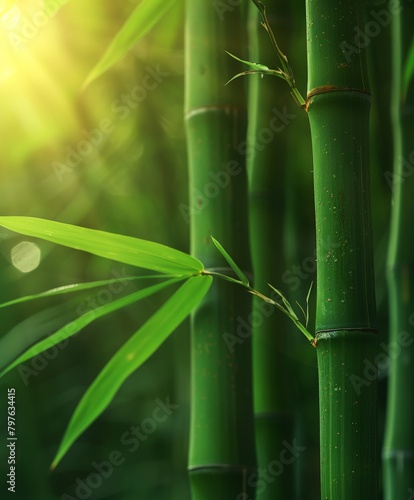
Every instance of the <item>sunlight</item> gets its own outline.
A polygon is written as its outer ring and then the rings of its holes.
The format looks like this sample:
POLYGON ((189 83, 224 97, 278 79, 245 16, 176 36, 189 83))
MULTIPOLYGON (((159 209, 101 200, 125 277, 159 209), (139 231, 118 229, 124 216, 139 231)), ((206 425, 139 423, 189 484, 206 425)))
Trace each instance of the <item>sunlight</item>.
POLYGON ((11 260, 14 267, 23 273, 28 273, 34 270, 39 266, 41 258, 41 251, 39 247, 35 244, 31 242, 24 241, 13 247, 11 251, 11 260))

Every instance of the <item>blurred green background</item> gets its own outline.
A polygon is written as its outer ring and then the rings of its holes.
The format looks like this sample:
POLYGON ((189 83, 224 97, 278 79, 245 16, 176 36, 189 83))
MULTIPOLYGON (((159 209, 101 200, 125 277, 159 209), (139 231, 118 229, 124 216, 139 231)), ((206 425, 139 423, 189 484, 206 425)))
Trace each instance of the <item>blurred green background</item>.
MULTIPOLYGON (((137 3, 130 1, 22 1, 10 9, 3 8, 0 26, 1 149, 0 188, 1 213, 47 218, 153 240, 188 251, 188 228, 177 206, 187 200, 185 143, 183 121, 183 11, 181 2, 116 66, 84 91, 79 91, 86 77, 137 3), (80 151, 69 168, 64 168, 68 151, 80 151), (97 132, 103 123, 108 127, 102 132, 97 132)), ((188 325, 183 326, 161 348, 122 388, 112 406, 80 439, 55 472, 49 473, 49 467, 70 417, 79 399, 113 353, 161 303, 162 297, 157 296, 97 322, 68 342, 67 346, 25 364, 26 369, 14 370, 1 381, 1 497, 6 496, 7 451, 4 436, 6 417, 7 388, 16 387, 17 438, 17 498, 43 500, 88 495, 88 487, 78 487, 94 470, 92 463, 106 461, 112 451, 119 450, 125 460, 99 487, 90 489, 90 498, 124 499, 141 498, 168 499, 189 497, 186 473, 189 416, 188 407, 189 364, 188 359, 188 325), (154 412, 158 399, 180 405, 138 448, 120 440, 132 425, 139 425, 154 412)), ((137 269, 1 230, 1 301, 67 284, 137 274, 137 269), (12 263, 11 254, 14 247, 24 241, 33 241, 41 251, 40 265, 31 272, 21 272, 12 263)), ((72 297, 25 304, 1 311, 2 339, 1 357, 3 366, 16 349, 64 324, 84 309, 133 291, 139 286, 133 281, 122 286, 98 288, 72 297)))
MULTIPOLYGON (((179 205, 188 203, 184 119, 183 115, 184 57, 183 44, 184 8, 181 0, 118 64, 82 91, 83 82, 137 3, 133 1, 111 2, 107 0, 21 0, 9 9, 11 2, 0 2, 0 142, 0 194, 1 214, 40 217, 143 238, 188 251, 188 226, 179 205)), ((64 347, 28 362, 23 369, 15 369, 0 381, 1 463, 1 498, 6 496, 7 449, 5 443, 7 388, 16 387, 17 437, 16 498, 38 500, 83 498, 129 500, 135 499, 182 500, 190 498, 186 470, 189 418, 189 340, 188 323, 183 324, 149 361, 124 384, 112 404, 72 448, 53 474, 48 470, 71 414, 84 392, 113 353, 166 298, 161 294, 91 324, 64 347), (178 406, 133 452, 121 437, 132 427, 151 417, 158 400, 168 400, 178 406), (117 449, 125 460, 94 487, 81 486, 88 476, 117 449)), ((67 284, 138 274, 136 269, 1 229, 0 234, 0 302, 67 284), (41 253, 39 266, 29 272, 22 272, 12 261, 13 249, 23 242, 34 242, 41 253)), ((140 285, 131 281, 114 293, 107 286, 77 295, 14 306, 1 311, 1 366, 25 347, 77 316, 80 310, 132 291, 140 285)), ((289 177, 295 185, 295 232, 280 235, 280 242, 293 256, 287 270, 314 255, 313 204, 311 152, 307 119, 287 94, 275 97, 275 103, 298 115, 285 133, 292 152, 289 158, 289 177)), ((300 432, 307 449, 300 461, 305 485, 318 482, 316 358, 300 335, 291 356, 303 369, 298 372, 296 392, 300 432)), ((383 272, 390 193, 382 172, 390 168, 391 150, 385 143, 383 154, 374 155, 374 219, 379 281, 380 312, 386 310, 383 272)), ((306 89, 305 13, 304 2, 296 2, 296 49, 289 57, 302 92, 306 89)), ((19 265, 30 265, 34 246, 23 245, 19 265)), ((306 295, 313 273, 301 283, 298 298, 306 295)), ((385 81, 380 92, 388 92, 385 81)), ((280 288, 289 288, 281 279, 280 288)))

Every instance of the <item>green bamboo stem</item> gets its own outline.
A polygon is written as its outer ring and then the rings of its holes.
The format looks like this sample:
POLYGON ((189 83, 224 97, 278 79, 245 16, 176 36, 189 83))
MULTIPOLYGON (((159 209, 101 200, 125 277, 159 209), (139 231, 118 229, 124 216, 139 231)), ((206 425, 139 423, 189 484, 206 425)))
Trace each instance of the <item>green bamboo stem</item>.
MULTIPOLYGON (((287 157, 287 128, 291 122, 283 123, 275 112, 282 114, 286 108, 292 120, 296 118, 286 82, 272 77, 249 76, 249 104, 248 151, 250 236, 255 288, 266 294, 272 292, 266 283, 274 283, 277 287, 285 270, 283 254, 284 247, 282 238, 283 230, 285 196, 284 173, 287 157)), ((258 461, 259 474, 256 500, 272 500, 284 498, 294 498, 294 478, 295 466, 290 464, 276 470, 274 474, 269 473, 269 465, 279 460, 285 442, 292 443, 293 435, 292 386, 282 382, 289 379, 289 366, 285 355, 287 338, 292 332, 291 321, 256 296, 253 303, 253 358, 256 449, 258 461)), ((249 60, 271 65, 276 56, 267 34, 260 26, 261 17, 255 3, 249 2, 249 60)), ((287 50, 290 30, 289 21, 289 3, 282 1, 267 5, 267 16, 277 36, 283 43, 283 50, 287 50)))
MULTIPOLYGON (((243 6, 236 7, 230 12, 216 10, 213 3, 207 0, 195 2, 188 0, 187 5, 186 34, 186 118, 189 162, 191 223, 191 251, 211 270, 223 267, 223 259, 211 240, 210 234, 219 240, 245 272, 250 272, 247 226, 247 180, 244 155, 238 150, 246 135, 246 107, 243 81, 235 82, 233 86, 223 87, 236 71, 237 63, 226 54, 225 50, 237 52, 240 40, 246 37, 241 31, 243 6)), ((221 500, 254 498, 255 460, 251 380, 251 340, 249 331, 245 332, 239 322, 251 312, 251 297, 244 289, 222 280, 216 280, 207 296, 192 318, 191 428, 190 433, 189 472, 193 500, 221 500)))
POLYGON ((414 261, 411 235, 414 212, 412 200, 414 185, 414 140, 414 87, 411 81, 406 93, 403 78, 408 52, 412 42, 412 28, 414 21, 414 5, 408 0, 401 2, 401 12, 395 12, 392 19, 392 109, 394 152, 394 174, 391 180, 393 186, 390 236, 388 254, 387 273, 389 293, 390 336, 388 345, 391 349, 389 359, 389 377, 385 440, 383 448, 384 482, 384 499, 412 498, 414 493, 414 430, 412 421, 414 412, 414 397, 409 381, 414 379, 414 321, 413 308, 414 300, 410 285, 414 280, 414 261))
POLYGON ((376 500, 378 492, 377 439, 377 388, 376 373, 367 380, 367 363, 374 363, 377 348, 376 319, 371 230, 369 171, 369 119, 370 99, 365 70, 364 50, 357 50, 350 54, 349 47, 354 41, 356 27, 362 29, 362 5, 359 1, 335 2, 328 0, 307 0, 308 63, 308 91, 307 108, 311 128, 314 170, 317 250, 317 292, 316 329, 320 406, 321 499, 354 499, 376 500))

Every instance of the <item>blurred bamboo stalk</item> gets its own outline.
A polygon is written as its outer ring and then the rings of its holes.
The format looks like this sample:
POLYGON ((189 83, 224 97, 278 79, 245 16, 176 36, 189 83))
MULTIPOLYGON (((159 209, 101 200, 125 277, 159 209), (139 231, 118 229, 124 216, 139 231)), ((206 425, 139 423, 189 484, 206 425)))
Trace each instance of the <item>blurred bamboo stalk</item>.
MULTIPOLYGON (((267 295, 270 291, 267 282, 278 286, 285 269, 283 238, 285 211, 285 173, 288 145, 285 131, 296 116, 289 108, 294 106, 284 81, 268 76, 263 79, 258 75, 248 77, 249 89, 248 161, 249 183, 250 241, 253 265, 255 287, 267 295)), ((294 497, 295 465, 290 463, 275 470, 273 474, 269 474, 269 469, 279 459, 286 442, 292 443, 294 423, 292 405, 294 385, 288 383, 290 370, 288 361, 285 355, 287 338, 292 329, 291 323, 287 317, 281 314, 272 306, 255 297, 253 301, 252 327, 253 331, 253 357, 256 448, 259 472, 256 500, 273 500, 294 497)), ((266 32, 260 25, 261 17, 256 5, 250 1, 248 18, 249 34, 249 60, 271 65, 277 56, 266 32)), ((289 2, 276 1, 267 5, 267 16, 284 49, 288 50, 291 29, 289 2)))
POLYGON ((414 282, 414 257, 411 233, 414 216, 413 196, 414 192, 414 88, 412 82, 412 74, 407 78, 408 55, 413 45, 414 5, 409 0, 400 1, 400 9, 392 15, 392 111, 394 150, 394 173, 388 172, 388 179, 392 192, 391 224, 388 251, 387 273, 389 292, 390 335, 388 347, 389 355, 386 361, 390 364, 389 375, 385 441, 383 446, 384 488, 385 499, 412 498, 414 491, 414 428, 413 424, 414 396, 410 382, 414 379, 414 355, 413 328, 414 324, 412 283, 414 282))
MULTIPOLYGON (((223 86, 237 71, 237 63, 224 52, 240 53, 240 40, 245 39, 245 4, 222 10, 209 0, 187 1, 186 16, 186 82, 185 107, 189 157, 191 246, 192 254, 202 260, 207 269, 223 267, 223 259, 211 240, 211 235, 219 240, 245 272, 250 272, 247 221, 247 180, 245 159, 240 146, 245 141, 247 124, 244 82, 240 80, 229 86, 223 86)), ((251 311, 251 299, 244 289, 220 280, 214 283, 205 299, 192 318, 192 330, 191 419, 189 469, 192 500, 221 500, 254 498, 255 459, 252 392, 251 332, 242 330, 242 321, 247 321, 251 311)))

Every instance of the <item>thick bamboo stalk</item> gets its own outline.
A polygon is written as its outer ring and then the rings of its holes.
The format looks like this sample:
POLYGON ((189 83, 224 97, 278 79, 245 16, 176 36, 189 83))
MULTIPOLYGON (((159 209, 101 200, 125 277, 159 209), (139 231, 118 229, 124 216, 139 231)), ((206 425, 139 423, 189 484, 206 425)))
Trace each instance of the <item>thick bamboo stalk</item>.
POLYGON ((377 348, 376 319, 371 231, 369 169, 369 117, 370 99, 365 70, 364 51, 354 47, 355 30, 362 29, 362 3, 355 0, 336 2, 329 0, 307 0, 308 63, 308 90, 307 109, 311 126, 314 172, 317 251, 317 293, 316 332, 320 402, 321 476, 321 498, 333 500, 346 498, 372 500, 376 499, 378 490, 377 462, 377 391, 376 374, 368 379, 367 363, 374 363, 377 348))
POLYGON ((388 178, 393 189, 390 233, 387 269, 389 297, 390 333, 388 348, 389 355, 384 360, 390 364, 389 376, 385 442, 383 448, 384 482, 385 499, 390 500, 398 498, 414 498, 414 428, 413 424, 414 404, 414 395, 410 383, 414 378, 414 300, 412 290, 414 279, 414 262, 412 240, 412 225, 414 214, 413 200, 414 186, 414 109, 414 86, 412 82, 407 87, 404 76, 408 53, 412 43, 412 29, 414 21, 414 5, 408 0, 401 2, 400 10, 394 13, 392 20, 392 52, 393 56, 392 75, 392 108, 394 151, 394 172, 388 178))
MULTIPOLYGON (((248 150, 250 237, 255 287, 267 295, 270 291, 267 282, 278 286, 285 271, 284 248, 283 242, 285 206, 285 171, 287 160, 287 129, 297 115, 290 108, 294 106, 287 89, 286 83, 273 77, 261 78, 257 75, 249 78, 249 105, 248 150)), ((254 399, 256 446, 259 473, 256 496, 257 500, 273 500, 285 498, 294 498, 294 478, 295 466, 291 463, 274 468, 273 464, 280 461, 280 457, 286 442, 292 443, 294 425, 292 407, 293 386, 285 383, 289 378, 289 364, 285 354, 287 338, 292 329, 291 322, 272 306, 255 297, 251 325, 253 329, 253 345, 254 399)), ((261 16, 255 4, 250 1, 249 12, 249 60, 271 65, 276 55, 267 34, 260 25, 261 16)), ((267 17, 286 51, 291 30, 288 2, 278 1, 267 4, 267 17)))
MULTIPOLYGON (((239 147, 246 137, 246 106, 244 92, 244 82, 240 81, 229 87, 223 86, 237 71, 236 64, 224 51, 239 52, 238 45, 246 37, 242 31, 243 5, 227 10, 218 10, 209 0, 187 1, 186 37, 186 117, 189 157, 190 189, 191 245, 192 253, 202 260, 208 270, 223 267, 223 259, 213 244, 210 235, 219 240, 245 272, 250 272, 247 225, 247 180, 244 156, 239 147)), ((250 478, 255 472, 255 463, 251 379, 251 343, 250 332, 244 329, 240 321, 250 314, 251 300, 244 290, 226 282, 216 282, 192 318, 192 389, 189 469, 192 495, 193 500, 221 500, 254 498, 254 483, 250 478)))

